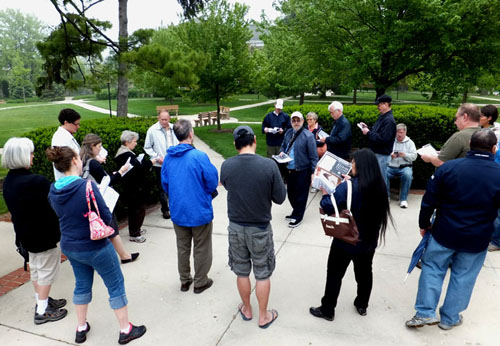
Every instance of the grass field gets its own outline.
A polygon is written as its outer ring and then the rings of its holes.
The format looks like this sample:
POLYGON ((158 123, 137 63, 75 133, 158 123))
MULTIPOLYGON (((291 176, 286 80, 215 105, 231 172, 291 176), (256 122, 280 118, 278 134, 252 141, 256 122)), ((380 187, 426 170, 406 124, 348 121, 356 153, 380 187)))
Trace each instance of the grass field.
POLYGON ((40 127, 59 124, 57 117, 61 109, 69 107, 73 108, 79 112, 83 121, 87 119, 104 118, 109 117, 109 115, 90 111, 76 106, 64 104, 57 105, 34 105, 33 107, 29 107, 10 109, 0 109, 0 147, 2 147, 8 138, 21 135, 26 132, 40 127))
MULTIPOLYGON (((226 132, 216 132, 216 126, 212 126, 198 127, 194 129, 196 135, 214 150, 220 154, 225 158, 231 157, 237 154, 236 150, 233 143, 234 139, 232 133, 235 128, 241 124, 233 123, 221 124, 222 130, 229 130, 226 132)), ((248 124, 253 130, 257 138, 257 153, 265 157, 267 150, 264 134, 261 133, 261 124, 248 124)), ((196 147, 196 142, 194 144, 196 147)))
MULTIPOLYGON (((145 116, 156 115, 156 106, 170 104, 170 102, 160 98, 142 99, 129 99, 128 108, 129 113, 145 116)), ((213 111, 217 108, 215 102, 199 103, 188 101, 183 101, 180 99, 173 99, 172 104, 179 105, 179 115, 189 115, 201 112, 213 111)), ((263 102, 267 100, 264 96, 250 95, 245 94, 228 98, 221 101, 222 106, 232 107, 263 102)), ((109 109, 109 100, 94 100, 88 102, 89 104, 103 108, 109 109)), ((116 110, 117 101, 112 99, 112 110, 116 110)))

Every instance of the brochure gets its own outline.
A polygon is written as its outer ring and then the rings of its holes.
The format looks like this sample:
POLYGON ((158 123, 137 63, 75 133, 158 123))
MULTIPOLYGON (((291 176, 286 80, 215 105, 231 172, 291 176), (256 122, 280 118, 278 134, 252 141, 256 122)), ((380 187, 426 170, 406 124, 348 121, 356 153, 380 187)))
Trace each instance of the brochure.
POLYGON ((279 127, 273 127, 275 128, 270 128, 268 129, 268 133, 274 134, 279 133, 280 129, 279 127))
POLYGON ((421 155, 427 155, 434 156, 438 156, 438 154, 431 144, 426 144, 421 148, 417 150, 417 153, 421 155))
POLYGON ((279 155, 272 155, 272 158, 279 163, 286 163, 292 161, 292 158, 288 155, 286 153, 282 153, 279 155))
POLYGON ((119 193, 111 187, 109 185, 110 181, 110 177, 106 175, 107 176, 104 176, 99 187, 100 192, 106 204, 110 211, 111 212, 113 212, 119 197, 119 193))
POLYGON ((312 183, 312 187, 319 189, 324 189, 330 194, 334 192, 337 185, 344 179, 343 175, 347 175, 351 170, 352 165, 345 160, 327 151, 322 157, 318 163, 316 167, 315 172, 312 183))
POLYGON ((324 132, 326 131, 321 130, 317 135, 319 136, 317 137, 321 139, 324 138, 329 137, 328 133, 324 132))

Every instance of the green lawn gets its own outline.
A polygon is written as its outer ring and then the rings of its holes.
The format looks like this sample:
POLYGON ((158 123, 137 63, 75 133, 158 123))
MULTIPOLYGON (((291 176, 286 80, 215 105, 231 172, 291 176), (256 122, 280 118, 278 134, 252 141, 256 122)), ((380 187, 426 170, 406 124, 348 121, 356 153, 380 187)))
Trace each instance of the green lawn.
MULTIPOLYGON (((137 99, 129 99, 128 108, 129 113, 145 116, 156 115, 156 106, 170 104, 170 102, 160 98, 156 98, 148 99, 141 98, 137 99)), ((215 102, 199 103, 187 101, 183 101, 180 99, 173 99, 172 104, 179 105, 179 114, 186 115, 196 114, 200 112, 214 111, 216 108, 215 102)), ((228 98, 221 101, 221 106, 234 107, 249 104, 263 102, 268 99, 263 96, 257 97, 257 95, 240 95, 228 98)), ((96 100, 88 102, 88 103, 102 108, 109 109, 109 100, 96 100)), ((112 100, 112 110, 116 110, 116 100, 112 100)))
POLYGON ((83 121, 87 119, 104 118, 109 117, 109 115, 90 111, 76 106, 65 104, 59 104, 57 105, 41 105, 39 106, 10 109, 0 109, 0 147, 2 147, 8 138, 21 135, 26 132, 40 127, 59 124, 57 117, 61 109, 69 107, 73 108, 79 112, 83 121))
MULTIPOLYGON (((232 133, 235 128, 241 124, 230 123, 220 125, 222 129, 231 130, 227 132, 216 132, 216 126, 212 126, 196 127, 194 130, 196 135, 208 145, 212 149, 220 154, 225 158, 231 157, 237 154, 236 150, 233 143, 234 139, 232 133)), ((267 150, 264 134, 261 133, 261 124, 248 124, 254 131, 257 137, 257 153, 265 157, 267 150)), ((196 147, 196 142, 194 144, 196 147)))

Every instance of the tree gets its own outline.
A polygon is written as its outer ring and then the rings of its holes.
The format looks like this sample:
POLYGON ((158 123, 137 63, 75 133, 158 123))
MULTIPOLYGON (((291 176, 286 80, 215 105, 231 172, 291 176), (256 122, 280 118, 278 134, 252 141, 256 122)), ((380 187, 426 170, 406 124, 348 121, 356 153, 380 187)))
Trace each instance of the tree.
MULTIPOLYGON (((476 47, 484 47, 491 43, 499 42, 500 28, 499 0, 415 0, 411 1, 387 0, 286 0, 281 5, 282 13, 294 19, 290 23, 291 27, 305 43, 309 50, 331 55, 338 59, 343 59, 349 70, 355 71, 355 79, 361 80, 368 79, 374 82, 378 97, 389 87, 408 76, 422 72, 433 72, 440 69, 444 71, 458 61, 463 60, 469 67, 477 66, 476 47)), ((496 58, 490 53, 498 49, 487 49, 482 59, 492 60, 496 58)))
POLYGON ((193 91, 193 96, 202 100, 215 99, 217 106, 217 126, 220 131, 220 100, 224 97, 231 95, 248 87, 252 63, 249 48, 246 42, 251 39, 252 34, 249 28, 249 23, 244 18, 248 10, 247 6, 237 3, 230 6, 226 0, 216 0, 201 12, 197 20, 191 20, 180 24, 178 29, 180 40, 192 50, 202 52, 206 57, 206 67, 201 71, 197 89, 193 91))
POLYGON ((18 97, 22 98, 26 93, 33 94, 35 82, 41 73, 42 60, 35 47, 36 43, 44 38, 46 34, 46 28, 36 17, 24 14, 17 10, 9 9, 0 11, 0 79, 5 87, 3 89, 1 93, 6 97, 8 96, 9 83, 13 82, 16 85, 11 85, 9 89, 21 91, 15 92, 13 97, 18 97))
MULTIPOLYGON (((110 48, 117 55, 118 65, 118 99, 117 116, 127 116, 128 108, 128 82, 127 78, 128 68, 127 62, 123 55, 129 50, 128 31, 128 21, 127 6, 128 0, 118 0, 119 12, 119 34, 118 41, 113 40, 105 34, 104 28, 96 25, 97 22, 104 23, 88 17, 86 11, 104 0, 80 0, 78 4, 76 0, 49 0, 61 17, 61 24, 66 32, 68 27, 72 27, 82 36, 82 40, 87 41, 89 45, 96 45, 110 48), (79 24, 85 23, 84 28, 79 24)), ((187 16, 194 16, 198 10, 202 8, 204 4, 207 0, 178 0, 185 12, 187 16)), ((65 45, 70 48, 71 44, 68 39, 65 45)))

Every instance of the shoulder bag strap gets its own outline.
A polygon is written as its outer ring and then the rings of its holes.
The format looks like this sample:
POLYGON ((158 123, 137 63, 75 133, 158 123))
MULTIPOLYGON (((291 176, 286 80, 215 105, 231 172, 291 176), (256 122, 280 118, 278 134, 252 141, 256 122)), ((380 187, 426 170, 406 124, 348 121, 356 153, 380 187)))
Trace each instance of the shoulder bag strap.
POLYGON ((352 184, 351 180, 348 179, 347 182, 347 208, 350 212, 351 209, 352 195, 352 184))
POLYGON ((330 196, 332 204, 334 208, 335 212, 335 217, 338 218, 339 218, 339 212, 337 204, 333 193, 330 196))
POLYGON ((90 204, 89 193, 94 205, 97 213, 100 218, 100 215, 97 203, 95 197, 92 187, 91 182, 91 180, 88 180, 87 183, 86 196, 89 210, 89 214, 91 212, 91 208, 90 204))
POLYGON ((293 134, 291 139, 287 146, 286 150, 286 154, 288 155, 294 142, 297 138, 298 136, 304 128, 303 127, 293 134))

